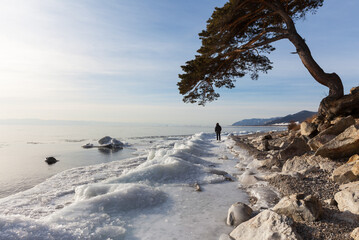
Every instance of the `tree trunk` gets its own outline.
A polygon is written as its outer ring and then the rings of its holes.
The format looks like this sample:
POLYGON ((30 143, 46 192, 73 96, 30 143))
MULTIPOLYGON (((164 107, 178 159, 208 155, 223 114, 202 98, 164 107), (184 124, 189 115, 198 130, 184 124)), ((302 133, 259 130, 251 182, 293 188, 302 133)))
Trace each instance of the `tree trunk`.
POLYGON ((343 85, 341 80, 339 76, 335 73, 325 73, 323 70, 312 57, 310 50, 305 41, 295 30, 291 32, 289 39, 293 44, 296 48, 298 54, 302 62, 314 79, 321 84, 329 88, 329 94, 327 98, 332 100, 340 98, 344 95, 343 85))
MULTIPOLYGON (((319 114, 323 120, 329 120, 337 115, 331 111, 334 102, 344 96, 344 90, 342 82, 339 76, 335 73, 326 73, 318 64, 314 59, 311 54, 310 50, 305 41, 297 32, 294 23, 291 18, 284 18, 287 24, 289 35, 288 39, 291 41, 296 48, 296 50, 302 62, 314 79, 319 83, 329 88, 329 95, 321 101, 318 111, 319 114)), ((338 113, 343 111, 334 111, 338 113)))
POLYGON ((319 113, 324 119, 322 120, 331 120, 336 117, 339 116, 346 116, 351 115, 354 117, 358 118, 359 116, 359 91, 357 92, 348 94, 338 99, 331 100, 323 99, 320 105, 319 109, 319 113))
POLYGON ((312 56, 310 50, 305 41, 298 33, 296 29, 295 25, 292 19, 286 12, 280 1, 275 1, 271 1, 265 1, 265 4, 272 8, 276 12, 282 17, 287 27, 288 38, 296 48, 296 50, 302 62, 314 79, 319 83, 329 88, 329 94, 327 99, 337 99, 343 96, 344 92, 342 82, 339 76, 335 73, 325 73, 321 67, 317 63, 312 56))

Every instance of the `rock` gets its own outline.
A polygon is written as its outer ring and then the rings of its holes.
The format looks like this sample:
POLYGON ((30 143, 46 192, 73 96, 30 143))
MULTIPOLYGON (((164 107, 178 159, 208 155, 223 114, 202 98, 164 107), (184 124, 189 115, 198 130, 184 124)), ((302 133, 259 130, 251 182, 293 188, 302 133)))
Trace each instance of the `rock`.
POLYGON ((286 148, 289 144, 285 141, 283 142, 279 145, 279 148, 286 148))
POLYGON ((316 128, 315 124, 306 122, 305 121, 301 123, 300 132, 301 130, 301 135, 304 136, 313 137, 311 136, 315 135, 315 132, 317 132, 317 128, 316 128))
POLYGON ((286 160, 292 157, 302 155, 307 152, 311 150, 310 149, 305 140, 302 138, 295 137, 293 141, 291 142, 289 146, 287 146, 284 150, 280 151, 279 156, 280 159, 282 160, 286 160))
POLYGON ((234 238, 236 240, 247 240, 251 239, 270 240, 276 239, 281 240, 301 240, 302 238, 297 234, 292 226, 293 222, 290 218, 278 214, 273 211, 269 210, 265 210, 257 215, 257 216, 243 223, 238 226, 230 233, 230 237, 234 238))
POLYGON ((359 162, 357 161, 352 163, 354 163, 354 164, 351 169, 351 171, 352 171, 354 175, 359 177, 359 162))
POLYGON ((335 194, 334 197, 335 201, 338 203, 338 207, 340 211, 347 211, 353 214, 358 215, 359 215, 359 181, 355 182, 353 182, 345 184, 340 186, 341 191, 335 194))
POLYGON ((94 145, 90 143, 86 143, 88 144, 83 145, 82 148, 89 149, 89 148, 93 148, 94 146, 94 145))
POLYGON ((112 138, 108 136, 101 138, 98 142, 102 148, 118 149, 122 149, 124 144, 120 141, 114 138, 112 138))
POLYGON ((281 172, 281 169, 277 166, 272 166, 271 169, 273 172, 281 172))
POLYGON ((319 155, 325 157, 327 157, 333 159, 348 157, 349 157, 357 153, 359 153, 359 130, 357 126, 353 125, 349 127, 343 132, 327 143, 319 148, 316 152, 315 155, 319 155))
POLYGON ((327 172, 331 173, 338 167, 339 163, 329 159, 321 156, 307 155, 300 156, 305 159, 308 164, 317 168, 319 168, 327 172))
POLYGON ((284 164, 282 168, 282 172, 285 173, 294 172, 298 172, 304 175, 309 174, 307 173, 318 171, 320 165, 313 161, 311 162, 312 164, 310 164, 307 160, 308 156, 303 157, 305 156, 300 157, 296 156, 291 159, 287 160, 284 164), (316 165, 312 165, 313 163, 316 165))
POLYGON ((327 121, 320 123, 317 128, 319 132, 321 132, 327 129, 331 126, 331 123, 327 121))
POLYGON ((267 134, 263 136, 262 139, 263 140, 272 140, 273 138, 271 134, 267 134))
POLYGON ((269 155, 269 153, 266 157, 266 159, 264 161, 263 167, 264 166, 268 168, 272 168, 274 166, 279 166, 277 167, 281 166, 281 164, 279 160, 275 157, 273 155, 269 155))
POLYGON ((110 136, 106 136, 104 137, 99 140, 98 141, 99 144, 101 145, 105 145, 110 143, 112 139, 110 136))
POLYGON ((122 147, 124 144, 120 141, 115 138, 112 138, 111 143, 114 147, 122 147))
POLYGON ((359 155, 358 154, 354 154, 356 155, 351 156, 348 161, 347 163, 349 163, 354 162, 359 160, 359 155))
POLYGON ((308 144, 313 151, 315 151, 322 146, 333 139, 338 135, 341 133, 350 126, 354 124, 355 122, 354 118, 352 116, 348 116, 348 117, 340 119, 336 124, 328 128, 321 132, 316 136, 308 141, 308 144))
POLYGON ((318 219, 322 212, 322 207, 320 201, 315 197, 311 195, 306 196, 306 198, 304 194, 292 194, 294 195, 287 196, 281 199, 278 204, 273 207, 273 211, 277 212, 278 214, 282 214, 287 216, 293 218, 294 221, 299 222, 305 221, 306 222, 312 222, 318 219))
POLYGON ((324 145, 326 143, 330 141, 336 137, 336 135, 321 135, 319 138, 317 134, 317 136, 313 138, 308 141, 308 145, 310 146, 311 150, 315 151, 320 147, 324 145))
POLYGON ((333 181, 334 181, 340 184, 343 184, 358 180, 359 180, 359 176, 354 174, 352 171, 353 165, 354 167, 354 162, 350 163, 346 163, 339 167, 334 170, 331 177, 333 181))
POLYGON ((267 139, 263 139, 265 140, 262 140, 261 144, 259 145, 258 150, 263 151, 268 151, 269 149, 269 143, 267 139))
POLYGON ((227 224, 235 227, 244 222, 250 219, 251 215, 253 211, 249 206, 243 203, 239 202, 238 202, 234 204, 229 208, 227 218, 227 224))
POLYGON ((355 240, 359 240, 359 227, 357 228, 355 228, 350 235, 350 237, 351 237, 355 240))
POLYGON ((248 187, 258 183, 259 179, 254 175, 250 174, 246 172, 245 172, 239 176, 237 176, 237 178, 241 185, 245 187, 248 187))
POLYGON ((47 164, 51 165, 56 163, 57 162, 59 161, 55 158, 53 157, 46 157, 45 163, 46 161, 47 163, 47 164))
POLYGON ((336 219, 353 224, 356 224, 357 227, 357 221, 358 223, 359 219, 358 215, 352 213, 348 211, 343 211, 345 212, 338 212, 333 214, 333 217, 336 219))
POLYGON ((350 94, 355 94, 359 92, 359 87, 354 87, 350 89, 350 94))
POLYGON ((323 201, 328 205, 333 206, 335 206, 337 204, 335 200, 331 198, 332 199, 327 199, 323 201))
POLYGON ((323 120, 323 118, 322 117, 317 115, 317 116, 312 119, 311 123, 315 124, 317 127, 323 120))
POLYGON ((332 173, 335 169, 337 164, 335 162, 331 161, 322 161, 324 162, 319 162, 320 169, 321 169, 329 173, 332 173))

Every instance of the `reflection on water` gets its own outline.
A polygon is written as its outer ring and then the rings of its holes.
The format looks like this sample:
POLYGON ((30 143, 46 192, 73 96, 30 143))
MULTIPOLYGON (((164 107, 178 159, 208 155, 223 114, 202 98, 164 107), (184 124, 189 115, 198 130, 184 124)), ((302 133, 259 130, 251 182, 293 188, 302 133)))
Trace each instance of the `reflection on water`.
POLYGON ((118 148, 113 148, 115 149, 111 148, 98 148, 98 151, 104 154, 111 154, 121 151, 119 150, 123 150, 124 149, 118 148))

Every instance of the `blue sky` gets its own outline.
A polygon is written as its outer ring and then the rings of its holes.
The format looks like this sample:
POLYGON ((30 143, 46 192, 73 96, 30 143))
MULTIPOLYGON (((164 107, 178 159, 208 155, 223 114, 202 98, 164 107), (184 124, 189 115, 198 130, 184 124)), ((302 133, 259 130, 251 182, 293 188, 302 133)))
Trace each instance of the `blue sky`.
MULTIPOLYGON (((2 8, 0 10, 0 108, 0 119, 19 118, 34 118, 55 120, 77 120, 142 123, 189 124, 199 125, 219 122, 225 125, 246 118, 282 116, 302 110, 316 110, 321 99, 326 96, 328 90, 315 82, 305 69, 297 55, 289 54, 295 49, 286 39, 275 44, 277 50, 268 56, 274 63, 274 69, 254 82, 247 77, 238 80, 234 90, 220 90, 221 97, 218 101, 208 104, 204 107, 183 103, 177 89, 178 75, 181 71, 180 66, 193 57, 200 45, 198 33, 203 29, 215 6, 222 6, 226 1, 202 0, 191 1, 151 0, 86 0, 0 0, 2 8)), ((345 0, 341 1, 327 0, 315 15, 308 15, 306 20, 297 23, 298 32, 305 38, 315 58, 325 71, 338 73, 342 79, 347 94, 352 86, 359 86, 359 32, 357 14, 359 7, 359 0, 345 0)))

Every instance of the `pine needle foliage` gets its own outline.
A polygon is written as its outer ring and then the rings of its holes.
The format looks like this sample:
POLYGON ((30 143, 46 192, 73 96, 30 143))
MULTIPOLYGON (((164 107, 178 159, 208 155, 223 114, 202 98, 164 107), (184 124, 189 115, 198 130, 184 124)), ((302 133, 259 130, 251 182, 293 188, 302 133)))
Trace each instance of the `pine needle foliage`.
POLYGON ((187 103, 196 103, 203 105, 216 99, 220 96, 215 90, 215 88, 234 88, 236 80, 248 74, 254 80, 258 79, 259 73, 266 73, 272 69, 272 63, 267 55, 276 49, 271 44, 282 39, 288 39, 295 30, 294 22, 305 17, 307 13, 314 13, 318 8, 322 6, 324 0, 229 0, 223 7, 215 9, 211 17, 207 22, 206 29, 199 33, 202 45, 195 56, 193 60, 187 61, 185 66, 181 66, 184 73, 179 74, 180 82, 177 83, 180 94, 184 95, 183 101, 187 103))

